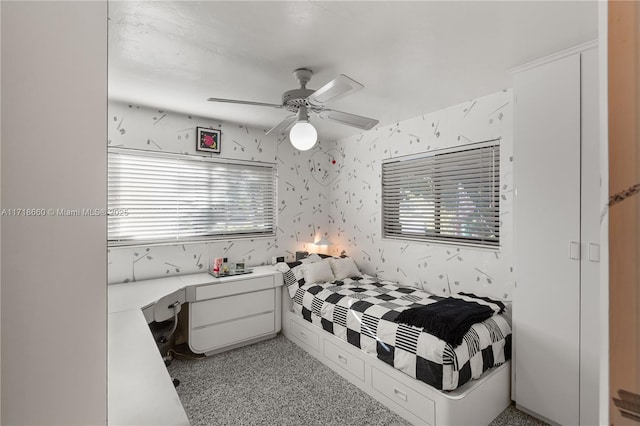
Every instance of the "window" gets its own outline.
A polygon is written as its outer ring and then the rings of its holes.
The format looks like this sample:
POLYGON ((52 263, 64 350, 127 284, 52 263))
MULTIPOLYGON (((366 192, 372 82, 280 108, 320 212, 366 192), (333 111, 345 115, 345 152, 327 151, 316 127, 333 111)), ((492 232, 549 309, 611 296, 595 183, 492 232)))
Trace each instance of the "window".
POLYGON ((382 165, 382 201, 383 237, 421 241, 433 241, 485 247, 499 247, 499 176, 500 154, 498 139, 485 142, 457 147, 453 150, 441 150, 415 156, 387 160, 382 165))
POLYGON ((212 158, 124 149, 110 148, 108 154, 108 237, 110 246, 150 243, 194 241, 215 238, 269 236, 275 235, 276 179, 276 165, 253 162, 223 162, 212 158))

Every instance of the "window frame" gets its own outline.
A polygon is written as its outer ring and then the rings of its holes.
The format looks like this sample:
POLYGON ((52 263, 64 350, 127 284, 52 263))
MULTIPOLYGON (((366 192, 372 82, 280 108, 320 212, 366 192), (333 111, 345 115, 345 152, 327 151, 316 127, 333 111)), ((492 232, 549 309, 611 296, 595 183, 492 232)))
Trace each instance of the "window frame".
MULTIPOLYGON (((218 165, 228 165, 235 168, 246 166, 257 168, 264 168, 267 172, 272 174, 272 178, 264 180, 272 185, 266 198, 271 200, 265 204, 265 209, 272 211, 270 219, 271 229, 266 232, 218 232, 205 235, 189 236, 180 236, 180 232, 176 231, 172 237, 164 238, 136 238, 118 237, 112 238, 109 231, 109 217, 119 215, 115 214, 122 211, 120 207, 114 206, 110 201, 111 196, 110 189, 110 178, 107 179, 107 198, 108 208, 107 227, 107 238, 108 248, 123 247, 186 244, 213 241, 240 239, 275 238, 277 233, 278 213, 277 203, 278 195, 278 171, 276 163, 230 159, 222 159, 206 156, 161 152, 119 147, 108 147, 108 156, 120 154, 151 158, 159 158, 177 162, 181 161, 213 164, 218 165)), ((175 197, 176 201, 185 195, 179 189, 175 197)), ((184 222, 188 222, 190 216, 183 216, 184 222)), ((177 213, 173 220, 180 220, 177 213)), ((213 169, 209 169, 208 173, 213 173, 213 169)), ((207 198, 211 198, 212 194, 207 194, 207 198)), ((177 223, 177 227, 182 226, 177 223)))
MULTIPOLYGON (((500 251, 502 243, 501 236, 501 215, 502 203, 500 203, 501 196, 500 181, 500 155, 501 137, 498 138, 436 150, 385 159, 382 162, 380 175, 381 193, 381 238, 386 240, 430 244, 439 244, 475 248, 483 250, 500 251), (386 200, 385 187, 385 173, 384 166, 388 164, 423 159, 489 147, 493 147, 499 158, 492 162, 498 166, 497 171, 493 171, 494 181, 493 185, 494 189, 491 193, 496 206, 490 216, 494 217, 493 225, 495 232, 495 241, 478 237, 468 237, 445 234, 439 237, 425 233, 405 234, 387 232, 390 226, 387 222, 389 218, 385 214, 385 207, 390 210, 386 200)), ((441 233, 438 229, 442 226, 443 216, 441 208, 437 207, 441 196, 434 196, 434 202, 432 222, 434 223, 434 233, 441 233)), ((398 213, 396 213, 397 221, 396 226, 401 226, 399 210, 401 206, 397 204, 398 213)), ((459 197, 462 192, 457 192, 459 197)))

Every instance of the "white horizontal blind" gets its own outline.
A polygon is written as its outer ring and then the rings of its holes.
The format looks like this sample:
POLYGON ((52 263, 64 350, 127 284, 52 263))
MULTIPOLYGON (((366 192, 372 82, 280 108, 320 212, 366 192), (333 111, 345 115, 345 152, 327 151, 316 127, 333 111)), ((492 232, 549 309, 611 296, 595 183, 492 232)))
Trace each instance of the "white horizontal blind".
POLYGON ((436 151, 416 157, 387 160, 382 164, 382 193, 383 233, 384 237, 422 241, 436 241, 488 247, 499 247, 499 185, 500 152, 498 139, 486 142, 457 147, 453 150, 436 151))
POLYGON ((129 149, 111 149, 108 154, 108 237, 110 246, 148 243, 177 242, 236 236, 256 236, 275 235, 276 169, 274 165, 261 163, 230 163, 208 158, 183 155, 154 153, 129 149))

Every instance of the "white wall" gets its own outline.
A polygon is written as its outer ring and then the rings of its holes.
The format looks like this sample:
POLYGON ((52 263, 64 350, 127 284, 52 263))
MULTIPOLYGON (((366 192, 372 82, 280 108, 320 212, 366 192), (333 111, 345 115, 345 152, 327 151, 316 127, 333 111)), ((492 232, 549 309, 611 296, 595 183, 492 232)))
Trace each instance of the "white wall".
MULTIPOLYGON (((106 217, 60 217, 49 214, 43 217, 2 215, 1 283, 2 391, 2 425, 93 425, 106 423, 106 217)), ((3 2, 1 20, 2 55, 1 70, 2 113, 1 204, 2 209, 104 208, 106 203, 106 151, 104 146, 107 78, 107 5, 105 1, 79 2, 3 2)))
POLYGON ((513 111, 512 90, 510 89, 389 126, 379 127, 368 132, 340 141, 326 153, 339 159, 331 191, 330 221, 332 226, 330 237, 337 243, 330 252, 337 254, 344 250, 368 273, 375 273, 384 278, 419 287, 436 294, 446 294, 450 292, 470 291, 507 300, 511 299, 514 287, 513 270, 513 216, 512 212, 513 188, 512 164, 513 142, 513 111), (467 248, 452 245, 415 243, 381 238, 381 210, 380 206, 381 188, 381 164, 384 159, 492 139, 500 137, 501 168, 500 173, 500 232, 501 246, 499 251, 467 248))
POLYGON ((193 116, 116 101, 110 101, 108 117, 108 146, 197 155, 208 155, 215 158, 257 161, 275 163, 278 170, 278 229, 275 237, 265 238, 223 240, 175 245, 109 248, 109 283, 119 283, 182 274, 204 272, 211 267, 210 261, 216 257, 227 257, 230 262, 244 262, 248 266, 270 264, 273 256, 286 256, 292 259, 296 250, 316 251, 312 243, 329 230, 328 218, 329 184, 323 176, 324 167, 334 167, 327 155, 325 147, 333 145, 322 140, 311 151, 303 152, 293 149, 287 138, 274 135, 264 136, 265 129, 258 129, 239 124, 222 122, 212 119, 193 116), (195 128, 211 126, 220 129, 222 133, 221 154, 209 154, 195 151, 195 128))

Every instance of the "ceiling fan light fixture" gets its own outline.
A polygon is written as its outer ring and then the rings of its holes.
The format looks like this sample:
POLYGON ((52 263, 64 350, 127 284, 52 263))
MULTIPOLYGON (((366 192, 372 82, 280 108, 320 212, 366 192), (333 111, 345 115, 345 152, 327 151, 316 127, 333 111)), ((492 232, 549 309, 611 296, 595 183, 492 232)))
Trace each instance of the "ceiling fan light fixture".
POLYGON ((311 149, 317 143, 317 132, 315 128, 311 123, 303 121, 299 121, 290 129, 289 137, 291 144, 297 149, 303 151, 311 149))
POLYGON ((317 132, 314 126, 310 123, 307 111, 305 106, 301 106, 298 111, 297 116, 297 121, 291 129, 289 135, 290 143, 297 149, 303 151, 311 149, 317 141, 317 132))

